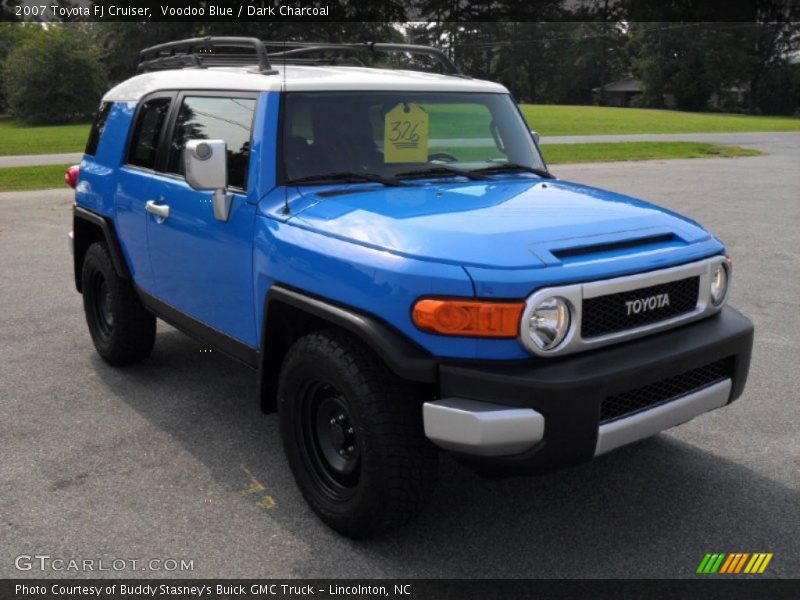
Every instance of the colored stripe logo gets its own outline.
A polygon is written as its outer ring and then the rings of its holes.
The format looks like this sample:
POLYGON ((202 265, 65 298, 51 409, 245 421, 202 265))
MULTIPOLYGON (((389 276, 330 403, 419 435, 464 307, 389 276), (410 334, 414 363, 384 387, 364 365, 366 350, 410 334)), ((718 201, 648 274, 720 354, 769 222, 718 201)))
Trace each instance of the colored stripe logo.
POLYGON ((695 573, 702 574, 759 574, 764 573, 773 556, 773 553, 707 553, 702 560, 695 573))

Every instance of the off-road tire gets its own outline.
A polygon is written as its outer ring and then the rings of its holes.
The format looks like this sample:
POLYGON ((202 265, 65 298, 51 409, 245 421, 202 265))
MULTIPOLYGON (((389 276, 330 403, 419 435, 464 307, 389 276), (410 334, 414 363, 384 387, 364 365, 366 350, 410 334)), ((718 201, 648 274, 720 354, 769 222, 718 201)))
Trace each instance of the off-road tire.
POLYGON ((281 434, 287 458, 301 492, 315 513, 329 526, 343 535, 354 539, 372 537, 410 521, 424 508, 434 489, 438 465, 438 451, 424 436, 422 417, 422 399, 418 390, 392 373, 364 344, 345 331, 330 329, 309 334, 296 341, 285 357, 279 379, 278 406, 281 434), (338 470, 325 458, 340 440, 343 448, 337 451, 343 458, 338 470), (341 428, 336 424, 338 408, 346 418, 341 428), (324 431, 330 417, 330 433, 324 431), (354 448, 352 453, 341 454, 347 448, 354 448))
POLYGON ((156 330, 156 317, 144 308, 131 282, 118 276, 106 245, 98 242, 93 244, 87 249, 82 266, 82 287, 84 310, 88 327, 97 352, 108 363, 115 366, 123 366, 142 361, 150 355, 154 346, 156 330))

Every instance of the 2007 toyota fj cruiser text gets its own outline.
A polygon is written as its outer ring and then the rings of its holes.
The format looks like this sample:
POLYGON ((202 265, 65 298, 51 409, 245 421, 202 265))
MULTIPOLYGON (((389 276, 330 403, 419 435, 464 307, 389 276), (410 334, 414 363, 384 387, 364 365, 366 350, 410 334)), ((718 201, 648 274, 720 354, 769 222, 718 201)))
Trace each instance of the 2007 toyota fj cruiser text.
POLYGON ((327 524, 349 537, 366 537, 406 521, 423 508, 435 480, 439 448, 488 473, 512 474, 574 465, 732 402, 743 392, 754 334, 750 321, 725 304, 732 270, 722 244, 695 222, 634 198, 556 179, 547 170, 532 134, 505 87, 464 77, 442 53, 432 48, 391 44, 278 44, 246 38, 206 38, 170 43, 143 51, 142 73, 107 92, 92 130, 83 161, 67 175, 76 189, 73 230, 75 280, 97 352, 112 366, 144 360, 154 347, 157 317, 257 370, 263 410, 278 412, 284 448, 298 485, 312 508, 327 524), (387 51, 438 61, 442 73, 367 68, 362 62, 387 51))

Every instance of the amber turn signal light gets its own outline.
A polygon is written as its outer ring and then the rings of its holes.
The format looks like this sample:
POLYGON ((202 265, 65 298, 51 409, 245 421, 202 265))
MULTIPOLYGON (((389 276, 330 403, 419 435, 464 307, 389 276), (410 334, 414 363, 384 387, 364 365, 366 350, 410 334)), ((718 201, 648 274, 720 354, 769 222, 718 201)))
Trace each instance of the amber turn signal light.
POLYGON ((525 306, 524 303, 492 302, 469 300, 437 299, 422 299, 415 304, 412 313, 412 320, 417 327, 424 331, 446 335, 473 337, 514 338, 518 336, 520 316, 525 306))

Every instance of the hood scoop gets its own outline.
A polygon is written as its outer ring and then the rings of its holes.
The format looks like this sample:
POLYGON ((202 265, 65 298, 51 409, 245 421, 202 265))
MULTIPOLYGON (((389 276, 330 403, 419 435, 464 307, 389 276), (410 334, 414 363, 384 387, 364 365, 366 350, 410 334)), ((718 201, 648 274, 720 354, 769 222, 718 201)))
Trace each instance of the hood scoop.
POLYGON ((641 231, 617 232, 615 234, 592 237, 590 242, 585 238, 558 240, 545 244, 532 245, 528 248, 548 265, 579 263, 611 259, 626 255, 630 255, 662 251, 675 248, 684 247, 691 243, 673 231, 662 229, 645 233, 641 231))
POLYGON ((672 242, 680 242, 680 246, 684 244, 673 232, 664 234, 632 239, 591 245, 586 245, 569 248, 557 249, 551 251, 552 255, 563 261, 574 258, 580 258, 600 254, 605 254, 633 249, 642 250, 660 248, 672 242))

